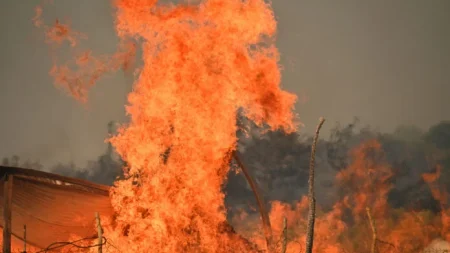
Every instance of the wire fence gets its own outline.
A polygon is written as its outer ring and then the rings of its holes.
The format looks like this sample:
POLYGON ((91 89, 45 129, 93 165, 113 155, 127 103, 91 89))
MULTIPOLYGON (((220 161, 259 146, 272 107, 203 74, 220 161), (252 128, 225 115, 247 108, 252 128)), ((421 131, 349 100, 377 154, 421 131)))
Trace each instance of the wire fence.
POLYGON ((93 240, 97 238, 95 237, 87 237, 89 238, 84 238, 77 240, 69 242, 55 242, 51 244, 46 248, 35 253, 45 253, 53 251, 57 249, 61 249, 63 247, 70 246, 74 247, 78 249, 85 249, 97 247, 101 246, 106 245, 107 241, 107 238, 103 237, 102 239, 102 243, 101 244, 87 245, 82 245, 78 244, 78 243, 89 240, 93 240))
POLYGON ((17 249, 12 251, 12 253, 45 253, 64 252, 70 253, 85 252, 91 248, 97 248, 102 245, 102 253, 120 253, 119 249, 105 237, 102 237, 102 243, 92 244, 92 240, 99 239, 95 236, 90 237, 83 238, 73 241, 69 241, 55 242, 49 245, 45 248, 40 250, 28 250, 26 251, 17 249))
MULTIPOLYGON (((25 239, 24 243, 26 246, 22 249, 12 249, 10 253, 51 253, 60 252, 68 253, 89 252, 93 251, 87 249, 102 247, 102 253, 122 253, 111 241, 103 235, 101 235, 102 243, 95 243, 92 241, 100 239, 100 235, 96 235, 70 241, 62 241, 54 242, 50 244, 46 247, 38 250, 34 249, 28 249, 26 239, 25 239)), ((68 226, 54 223, 44 220, 40 219, 29 213, 26 214, 33 218, 52 225, 57 226, 68 227, 68 226)), ((98 220, 101 231, 103 231, 102 225, 104 225, 104 221, 100 223, 100 219, 98 220)), ((101 217, 96 217, 92 219, 92 223, 94 223, 101 217)), ((26 238, 26 226, 24 226, 24 238, 26 238)), ((1 250, 2 243, 0 241, 0 253, 4 253, 1 250)), ((82 226, 69 226, 71 227, 84 227, 82 226)))

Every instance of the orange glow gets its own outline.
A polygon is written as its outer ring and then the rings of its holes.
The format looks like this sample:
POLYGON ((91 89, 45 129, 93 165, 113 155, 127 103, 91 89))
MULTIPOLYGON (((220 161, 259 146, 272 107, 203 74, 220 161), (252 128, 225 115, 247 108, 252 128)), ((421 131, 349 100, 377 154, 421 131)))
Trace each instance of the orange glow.
MULTIPOLYGON (((273 129, 282 128, 288 131, 295 131, 294 116, 292 111, 296 96, 280 89, 280 69, 278 65, 278 53, 273 40, 276 30, 276 23, 270 6, 262 0, 207 0, 197 4, 163 5, 154 0, 117 0, 112 2, 116 12, 116 31, 123 42, 131 38, 142 40, 143 65, 132 92, 128 95, 127 111, 132 121, 122 128, 117 136, 111 138, 111 142, 129 166, 126 172, 130 177, 126 180, 117 182, 111 193, 111 200, 117 214, 110 227, 105 227, 105 235, 114 241, 121 252, 246 252, 251 250, 244 241, 223 230, 226 219, 222 188, 229 168, 230 151, 235 150, 237 109, 243 108, 248 116, 259 124, 268 123, 273 129), (167 163, 160 156, 171 148, 167 163)), ((123 50, 116 56, 105 58, 94 58, 90 52, 82 53, 75 61, 75 71, 67 64, 55 65, 50 73, 58 86, 62 87, 78 100, 86 103, 89 90, 102 75, 109 71, 116 71, 134 52, 123 50)), ((75 48, 78 34, 67 26, 58 22, 47 30, 47 38, 58 45, 66 40, 75 48)))
MULTIPOLYGON (((113 55, 99 56, 88 50, 73 50, 74 61, 60 63, 54 56, 54 65, 50 72, 56 85, 81 102, 87 103, 89 91, 102 76, 117 70, 136 71, 135 60, 138 47, 142 50, 142 62, 126 107, 131 122, 121 127, 118 134, 109 140, 127 164, 125 180, 117 181, 111 192, 111 201, 116 212, 115 217, 103 217, 105 237, 115 244, 116 249, 110 248, 108 252, 245 252, 255 252, 266 247, 259 218, 242 213, 234 218, 238 235, 227 224, 222 188, 229 170, 230 153, 236 148, 236 118, 238 109, 242 107, 247 117, 259 124, 268 124, 272 130, 281 128, 288 132, 295 131, 297 126, 293 112, 296 96, 280 88, 281 77, 278 51, 274 44, 276 22, 270 5, 261 0, 219 0, 187 1, 180 5, 162 4, 155 0, 113 0, 116 32, 120 39, 117 52, 113 55), (240 235, 257 245, 252 245, 240 235)), ((381 144, 375 139, 360 144, 350 153, 351 163, 337 174, 335 185, 339 198, 330 211, 317 207, 314 253, 369 252, 373 234, 367 218, 366 208, 370 208, 378 233, 378 252, 417 252, 438 236, 450 240, 450 210, 444 209, 446 196, 440 188, 436 188, 433 183, 439 175, 427 174, 422 178, 430 185, 434 197, 442 203, 442 211, 435 216, 425 212, 400 211, 389 207, 387 197, 393 186, 390 180, 393 174, 381 144)), ((288 235, 287 252, 301 252, 305 247, 308 199, 304 197, 292 205, 274 201, 270 214, 275 238, 281 238, 283 218, 287 218, 288 235)), ((71 49, 79 47, 79 40, 87 37, 59 21, 47 27, 41 19, 42 8, 37 8, 33 24, 44 29, 48 43, 55 49, 67 42, 71 49)))
POLYGON ((119 135, 111 139, 118 152, 130 164, 129 175, 139 175, 124 181, 117 182, 111 196, 113 205, 117 212, 116 224, 108 234, 129 252, 247 252, 242 242, 232 240, 229 235, 220 231, 221 224, 225 223, 224 196, 221 189, 228 171, 229 152, 236 146, 236 112, 239 107, 243 107, 251 118, 261 123, 266 122, 274 128, 283 127, 288 130, 294 130, 292 110, 295 96, 279 89, 280 77, 277 49, 270 42, 267 47, 257 46, 250 50, 250 45, 260 43, 263 35, 273 36, 276 24, 269 6, 262 1, 204 1, 201 5, 157 6, 155 1, 115 1, 117 12, 117 31, 120 36, 140 37, 144 39, 143 48, 144 66, 131 94, 127 111, 131 117, 131 123, 120 131, 119 135), (167 163, 162 162, 161 155, 170 148, 170 153, 167 163))
MULTIPOLYGON (((388 181, 392 175, 392 168, 387 162, 381 144, 376 140, 370 140, 360 144, 350 152, 351 163, 337 174, 335 185, 340 197, 330 210, 324 211, 318 205, 316 218, 314 248, 314 253, 369 252, 372 241, 372 232, 366 212, 366 206, 370 209, 371 215, 375 222, 378 237, 377 246, 379 252, 387 253, 408 252, 417 252, 426 247, 433 239, 441 237, 449 241, 449 211, 444 209, 436 215, 426 212, 402 211, 391 208, 387 202, 388 194, 393 185, 388 181)), ((287 252, 302 252, 305 248, 306 231, 308 208, 308 197, 304 197, 292 206, 285 203, 273 202, 270 216, 275 238, 281 238, 283 218, 287 218, 288 235, 287 252)), ((244 212, 235 217, 234 223, 238 232, 249 238, 261 248, 265 245, 260 223, 258 218, 251 217, 244 212)), ((428 174, 423 176, 430 183, 438 178, 438 174, 428 174)), ((279 250, 281 246, 280 239, 278 245, 279 250)), ((436 198, 444 194, 439 193, 436 198)))

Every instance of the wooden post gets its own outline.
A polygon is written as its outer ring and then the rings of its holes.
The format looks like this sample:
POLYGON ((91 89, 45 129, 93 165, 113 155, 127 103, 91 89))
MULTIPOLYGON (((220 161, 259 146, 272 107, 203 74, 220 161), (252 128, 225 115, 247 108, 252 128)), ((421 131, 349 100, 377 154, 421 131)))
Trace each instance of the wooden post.
POLYGON ((13 176, 11 175, 5 175, 4 181, 3 198, 4 202, 3 203, 3 225, 4 223, 3 230, 3 253, 11 253, 11 212, 12 198, 13 180, 13 176))
POLYGON ((23 253, 27 253, 26 246, 27 246, 26 235, 26 225, 24 225, 24 232, 23 236, 24 242, 24 248, 23 253))
POLYGON ((98 253, 102 253, 103 236, 103 230, 101 226, 101 222, 100 217, 98 212, 95 213, 95 214, 97 226, 98 234, 98 253))
POLYGON ((286 253, 287 247, 287 218, 285 217, 283 218, 283 222, 282 239, 282 246, 281 253, 286 253))
POLYGON ((371 253, 377 253, 377 247, 376 249, 377 243, 377 232, 374 219, 373 218, 371 214, 371 211, 369 207, 366 207, 366 211, 370 224, 372 231, 372 238, 371 253))

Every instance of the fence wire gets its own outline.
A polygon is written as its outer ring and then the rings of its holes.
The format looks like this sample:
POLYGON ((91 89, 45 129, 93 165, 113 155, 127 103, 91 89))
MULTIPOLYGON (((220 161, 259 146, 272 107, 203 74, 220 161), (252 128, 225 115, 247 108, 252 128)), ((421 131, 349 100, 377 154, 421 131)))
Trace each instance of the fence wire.
POLYGON ((37 251, 33 251, 13 250, 10 252, 15 253, 42 253, 65 252, 71 252, 75 253, 80 252, 87 252, 84 250, 91 248, 98 248, 101 244, 103 253, 120 253, 117 247, 112 243, 105 237, 102 237, 102 242, 100 245, 99 243, 95 244, 83 245, 82 242, 95 240, 99 238, 96 236, 88 237, 72 241, 55 242, 49 245, 45 248, 37 251), (71 247, 71 249, 63 249, 67 247, 71 247))

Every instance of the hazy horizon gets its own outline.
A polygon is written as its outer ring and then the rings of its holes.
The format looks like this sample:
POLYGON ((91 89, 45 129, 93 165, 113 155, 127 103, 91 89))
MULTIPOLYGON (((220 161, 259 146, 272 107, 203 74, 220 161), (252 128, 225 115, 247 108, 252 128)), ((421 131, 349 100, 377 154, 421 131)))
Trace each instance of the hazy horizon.
MULTIPOLYGON (((360 118, 362 123, 390 133, 399 125, 415 125, 425 130, 430 126, 444 120, 450 120, 450 101, 447 97, 450 92, 450 2, 442 0, 431 1, 407 0, 392 2, 387 0, 362 2, 357 0, 327 1, 286 0, 273 2, 273 8, 279 22, 278 42, 283 70, 282 84, 284 88, 300 96, 296 111, 305 127, 302 132, 311 133, 321 115, 327 119, 322 137, 327 137, 329 130, 337 122, 344 124, 351 122, 355 116, 360 118)), ((91 159, 95 159, 106 149, 107 123, 112 120, 123 123, 126 119, 124 108, 127 92, 131 90, 131 79, 120 72, 102 79, 90 94, 89 108, 85 108, 61 91, 55 88, 48 72, 51 66, 51 58, 41 32, 34 27, 31 20, 34 15, 34 7, 42 1, 21 1, 5 0, 0 3, 0 31, 4 34, 0 51, 0 116, 4 119, 0 127, 0 156, 4 157, 16 154, 25 159, 39 160, 45 166, 72 161, 81 166, 91 159)), ((74 28, 86 34, 89 38, 83 45, 97 53, 109 53, 115 50, 117 39, 114 33, 112 11, 108 1, 96 1, 82 0, 76 1, 60 0, 44 9, 44 16, 48 21, 57 18, 70 21, 74 28)))

